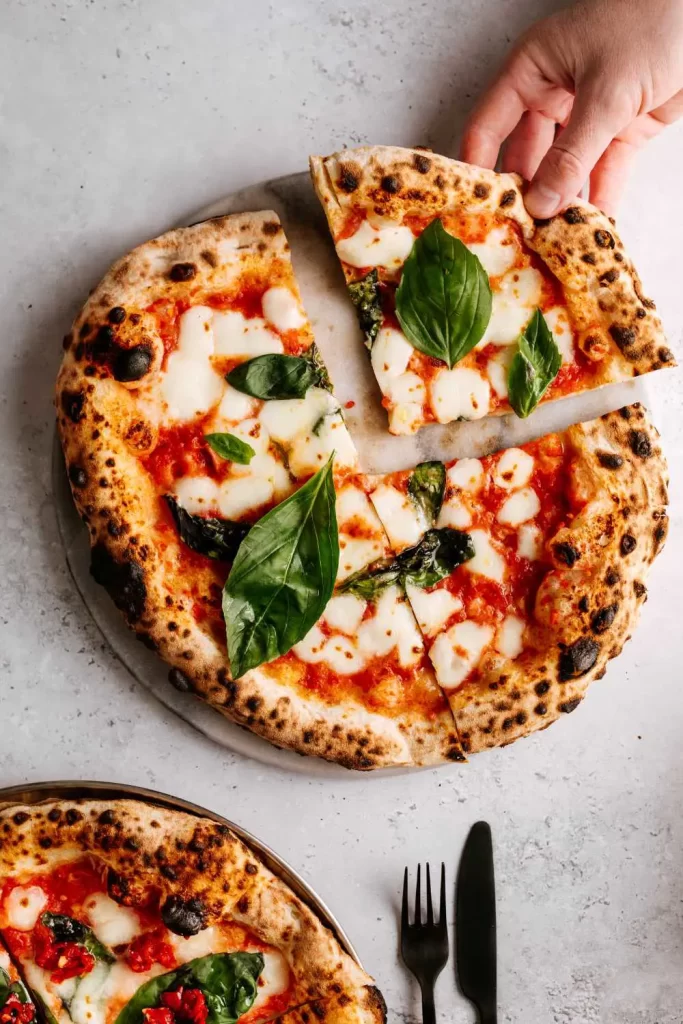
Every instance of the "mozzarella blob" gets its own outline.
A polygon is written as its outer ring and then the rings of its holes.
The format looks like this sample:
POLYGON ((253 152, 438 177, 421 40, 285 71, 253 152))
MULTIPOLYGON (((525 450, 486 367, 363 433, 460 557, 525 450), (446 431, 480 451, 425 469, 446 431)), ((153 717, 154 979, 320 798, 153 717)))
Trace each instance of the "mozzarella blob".
POLYGON ((517 547, 517 555, 530 561, 539 560, 542 550, 542 536, 540 528, 533 524, 527 523, 520 526, 517 535, 518 540, 517 547))
POLYGON ((520 249, 517 239, 509 225, 503 225, 490 231, 484 243, 473 243, 468 246, 469 250, 477 256, 490 278, 497 278, 504 274, 513 267, 518 257, 520 249))
POLYGON ((89 897, 84 905, 91 927, 97 938, 105 945, 111 948, 120 945, 128 944, 141 930, 139 917, 132 909, 119 905, 104 893, 96 893, 89 897))
POLYGON ((203 306, 195 306, 183 313, 179 320, 178 346, 168 357, 165 371, 160 374, 161 395, 167 406, 167 414, 169 418, 183 421, 190 420, 209 411, 213 405, 219 401, 223 393, 224 381, 213 369, 210 360, 214 352, 214 334, 213 330, 214 310, 203 306))
POLYGON ((336 247, 340 260, 355 268, 378 267, 395 269, 402 265, 414 245, 415 237, 407 226, 388 225, 377 228, 364 219, 354 234, 337 242, 336 247))
POLYGON ((262 308, 265 319, 279 331, 283 333, 300 328, 305 322, 305 317, 302 312, 296 297, 287 287, 277 286, 267 289, 262 298, 262 308))
POLYGON ((410 433, 423 421, 423 406, 426 399, 426 390, 424 382, 417 374, 407 369, 409 362, 414 350, 402 332, 392 327, 383 327, 379 332, 373 344, 371 355, 372 367, 382 392, 391 402, 394 407, 390 412, 392 433, 410 433))
POLYGON ((400 491, 388 484, 381 484, 371 495, 373 503, 391 541, 392 545, 398 548, 408 547, 417 544, 429 526, 424 514, 412 500, 408 494, 400 491))
POLYGON ((498 511, 497 519, 502 525, 517 526, 535 517, 540 510, 540 501, 535 491, 527 487, 513 493, 504 503, 498 511))
POLYGON ((511 448, 504 451, 498 460, 493 473, 493 481, 497 487, 507 490, 515 490, 525 486, 530 479, 534 469, 534 460, 531 455, 519 448, 511 448))
POLYGON ((20 931, 31 931, 35 926, 39 917, 47 905, 48 900, 47 895, 43 889, 37 886, 16 886, 11 890, 4 903, 4 909, 7 920, 8 926, 20 931))
POLYGON ((477 493, 482 487, 484 480, 484 469, 480 459, 464 458, 459 460, 447 470, 447 480, 453 487, 473 493, 477 493))
POLYGON ((540 272, 531 267, 508 271, 499 281, 499 287, 492 292, 492 314, 486 330, 476 348, 482 348, 491 343, 498 345, 509 345, 514 344, 526 327, 541 300, 543 279, 540 272))
POLYGON ((490 389, 488 381, 476 370, 465 367, 456 367, 452 369, 445 368, 438 371, 431 382, 430 399, 433 412, 438 422, 445 423, 460 419, 475 420, 486 416, 490 407, 490 389))
POLYGON ((439 589, 428 591, 409 583, 405 587, 414 614, 421 629, 428 636, 433 636, 446 624, 453 614, 462 610, 462 601, 446 589, 439 589))
POLYGON ((503 621, 498 629, 495 642, 496 651, 511 659, 515 659, 523 651, 523 637, 526 625, 523 619, 513 615, 509 615, 503 621))
POLYGON ((497 582, 502 582, 504 578, 506 565, 504 558, 494 546, 488 533, 480 528, 470 531, 475 551, 474 557, 462 564, 465 570, 485 576, 497 582))
POLYGON ((440 685, 446 689, 453 689, 462 684, 470 673, 477 665, 484 650, 493 639, 493 627, 466 620, 455 625, 437 637, 430 649, 430 656, 440 685))
POLYGON ((253 358, 267 354, 283 352, 283 346, 279 337, 267 325, 265 320, 259 317, 247 318, 239 311, 215 311, 213 318, 213 330, 215 349, 215 354, 225 356, 241 356, 245 358, 253 358))

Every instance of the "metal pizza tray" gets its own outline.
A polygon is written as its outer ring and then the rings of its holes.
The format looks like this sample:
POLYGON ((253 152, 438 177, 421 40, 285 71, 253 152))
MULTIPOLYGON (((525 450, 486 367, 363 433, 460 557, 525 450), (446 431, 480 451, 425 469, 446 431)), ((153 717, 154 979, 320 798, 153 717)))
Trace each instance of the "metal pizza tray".
POLYGON ((361 961, 349 938, 328 906, 296 871, 269 847, 251 833, 236 823, 197 804, 145 788, 122 784, 88 781, 55 781, 24 785, 19 785, 0 789, 0 810, 15 804, 27 804, 32 805, 51 800, 73 800, 77 799, 106 800, 132 799, 199 817, 208 818, 228 827, 262 860, 271 871, 290 887, 293 891, 335 935, 343 949, 362 967, 361 961))
MULTIPOLYGON (((637 400, 648 404, 643 378, 607 387, 540 407, 525 421, 512 415, 471 422, 427 426, 409 437, 394 437, 388 434, 386 415, 365 348, 360 342, 355 313, 348 298, 324 216, 307 173, 298 173, 247 187, 197 211, 182 223, 190 224, 227 213, 273 208, 280 216, 291 247, 294 269, 317 341, 328 366, 340 401, 346 406, 345 417, 366 472, 389 472, 427 460, 483 455, 595 417, 637 400)), ((281 749, 238 726, 191 695, 176 692, 168 683, 168 667, 137 641, 106 593, 89 576, 89 539, 73 504, 59 444, 55 437, 53 460, 53 486, 58 524, 70 572, 88 610, 107 642, 130 672, 167 707, 204 734, 227 748, 281 769, 340 779, 367 778, 368 773, 352 772, 324 761, 281 749)), ((371 772, 374 777, 399 774, 420 769, 400 768, 371 772)))

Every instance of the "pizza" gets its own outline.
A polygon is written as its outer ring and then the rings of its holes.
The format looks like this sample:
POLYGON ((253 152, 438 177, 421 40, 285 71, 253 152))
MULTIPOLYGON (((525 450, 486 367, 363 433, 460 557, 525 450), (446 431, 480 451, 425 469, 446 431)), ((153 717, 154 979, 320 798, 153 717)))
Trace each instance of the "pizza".
MULTIPOLYGON (((412 550, 427 536, 452 533, 468 539, 450 568, 446 561, 429 588, 414 587, 406 573, 407 594, 424 637, 438 682, 449 700, 466 753, 508 743, 546 725, 578 707, 591 681, 604 675, 608 660, 618 655, 630 635, 646 595, 645 574, 665 541, 667 530, 667 475, 656 436, 641 407, 636 405, 485 458, 425 463, 413 470, 375 477, 370 495, 384 524, 395 555, 409 564, 412 550), (427 483, 431 501, 420 501, 420 480, 427 483)), ((383 588, 382 570, 355 576, 349 587, 383 588)))
POLYGON ((0 1012, 4 1024, 33 1024, 36 1002, 52 1024, 213 1024, 253 1024, 273 1020, 307 1019, 308 1014, 340 1024, 382 1024, 386 1018, 384 1001, 372 981, 309 908, 235 834, 215 821, 131 800, 56 800, 34 805, 5 807, 0 813, 3 840, 0 849, 0 930, 5 952, 0 954, 0 1012))
MULTIPOLYGON (((282 226, 273 212, 223 216, 147 242, 115 264, 90 296, 66 338, 56 397, 58 425, 73 497, 90 534, 92 575, 109 593, 139 639, 169 663, 169 682, 273 743, 358 770, 464 761, 466 753, 512 740, 571 710, 627 637, 644 594, 643 574, 666 536, 666 469, 655 431, 637 406, 510 451, 446 466, 434 462, 382 478, 365 475, 301 302, 282 226)), ((532 363, 549 339, 546 315, 535 309, 536 341, 527 339, 532 363)), ((648 305, 638 341, 659 328, 648 305)), ((383 331, 394 331, 375 318, 373 353, 383 331)), ((525 255, 534 274, 542 274, 537 257, 525 255)), ((522 210, 518 193, 503 209, 522 210)), ((624 285, 635 280, 624 261, 624 285)), ((531 398, 540 388, 531 374, 531 398)))
POLYGON ((335 582, 385 556, 386 536, 366 493, 355 449, 302 309, 284 234, 274 213, 224 217, 167 234, 139 248, 116 264, 93 292, 70 332, 57 385, 58 424, 74 499, 91 535, 93 577, 105 586, 141 640, 170 662, 172 685, 203 698, 232 719, 276 743, 356 768, 435 763, 464 756, 447 702, 437 686, 410 608, 398 586, 376 602, 331 594, 335 582), (250 629, 256 619, 275 595, 274 612, 261 630, 250 629), (241 593, 224 594, 227 576, 234 580, 247 565, 241 593), (279 557, 293 558, 293 570, 285 581, 275 563, 279 557), (274 552, 270 570, 262 570, 263 552, 271 546, 274 552), (321 565, 323 547, 336 566, 321 565), (231 651, 227 651, 226 622, 231 623, 231 651))
POLYGON ((643 295, 639 278, 616 232, 613 220, 581 199, 549 221, 533 221, 524 207, 522 181, 517 175, 496 173, 416 149, 368 146, 310 160, 314 185, 323 205, 389 417, 389 430, 395 434, 412 433, 425 423, 467 420, 513 412, 526 417, 539 402, 557 399, 675 364, 652 301, 643 295))

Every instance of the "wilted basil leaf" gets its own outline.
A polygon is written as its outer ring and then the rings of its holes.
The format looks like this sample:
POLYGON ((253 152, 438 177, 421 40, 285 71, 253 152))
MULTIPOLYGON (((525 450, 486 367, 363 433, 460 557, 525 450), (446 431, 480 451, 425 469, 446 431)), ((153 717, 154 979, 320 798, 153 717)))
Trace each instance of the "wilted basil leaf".
POLYGON ((250 524, 215 518, 209 518, 189 513, 179 504, 173 495, 168 494, 164 496, 169 507, 182 540, 193 550, 211 558, 230 561, 234 558, 241 543, 251 528, 250 524))
POLYGON ((414 347, 427 355, 443 360, 450 368, 472 350, 484 335, 491 316, 492 298, 488 276, 478 258, 459 240, 448 233, 439 219, 435 219, 416 240, 405 262, 400 283, 396 293, 396 313, 404 333, 414 347))
POLYGON ((396 559, 383 559, 370 567, 362 569, 350 575, 337 587, 338 593, 350 593, 365 600, 375 600, 388 587, 400 581, 400 567, 396 559))
POLYGON ((338 592, 343 593, 347 592, 368 600, 375 600, 387 587, 397 583, 404 586, 407 582, 421 588, 430 588, 450 574, 456 567, 474 556, 475 551, 471 535, 448 527, 427 530, 417 546, 406 549, 392 559, 385 559, 353 574, 340 584, 338 592))
POLYGON ((558 374, 562 361, 559 349, 542 313, 537 309, 518 341, 518 350, 511 363, 508 379, 508 392, 510 404, 518 417, 525 418, 533 411, 547 389, 558 374))
POLYGON ((105 963, 113 963, 115 958, 112 952, 98 940, 93 931, 83 923, 66 915, 45 912, 40 919, 42 924, 50 930, 56 943, 72 942, 82 946, 98 960, 105 963))
POLYGON ((446 473, 444 464, 439 461, 422 462, 413 470, 408 482, 408 490, 413 500, 431 525, 435 524, 440 512, 444 495, 446 480, 446 473))
POLYGON ((371 349, 383 321, 383 314, 381 306, 381 296, 377 269, 373 268, 369 273, 362 278, 348 285, 348 290, 351 300, 356 308, 359 324, 365 336, 366 348, 371 349))

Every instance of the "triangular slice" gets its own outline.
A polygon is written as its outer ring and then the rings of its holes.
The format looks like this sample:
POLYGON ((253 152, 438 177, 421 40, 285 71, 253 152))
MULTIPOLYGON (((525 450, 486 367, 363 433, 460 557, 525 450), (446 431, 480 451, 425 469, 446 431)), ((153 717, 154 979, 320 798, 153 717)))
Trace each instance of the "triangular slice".
MULTIPOLYGON (((396 553, 419 545, 429 529, 462 531, 470 537, 475 554, 426 590, 408 582, 408 597, 424 634, 439 683, 450 701, 466 753, 507 743, 547 725, 579 704, 590 682, 604 674, 607 661, 618 655, 633 629, 646 593, 644 576, 667 536, 667 471, 655 431, 638 404, 587 423, 481 459, 463 459, 446 464, 443 503, 424 501, 426 474, 406 471, 375 478, 371 496, 396 553), (439 512, 434 519, 424 509, 439 512)), ((439 463, 431 463, 432 481, 439 480, 439 463)))
MULTIPOLYGON (((549 221, 532 221, 523 204, 521 178, 468 165, 420 150, 370 146, 310 160, 314 184, 321 200, 371 354, 372 365, 383 395, 392 434, 411 433, 425 423, 472 419, 509 412, 508 375, 520 335, 538 308, 543 314, 561 356, 561 368, 541 400, 551 400, 629 378, 674 363, 652 301, 642 295, 639 279, 609 218, 581 199, 549 221), (489 278, 492 295, 491 319, 476 346, 450 365, 416 348, 401 328, 396 315, 396 291, 406 259, 424 230, 436 218, 478 258, 489 278)), ((432 336, 438 325, 422 304, 412 315, 427 318, 419 328, 432 336)), ((425 270, 419 286, 424 300, 425 270)), ((452 304, 463 298, 452 294, 452 304)))

